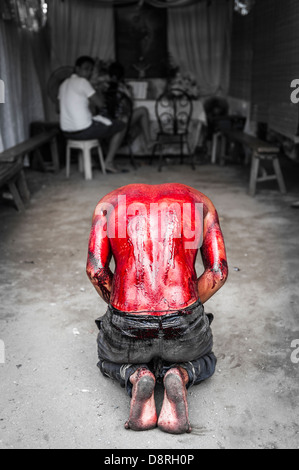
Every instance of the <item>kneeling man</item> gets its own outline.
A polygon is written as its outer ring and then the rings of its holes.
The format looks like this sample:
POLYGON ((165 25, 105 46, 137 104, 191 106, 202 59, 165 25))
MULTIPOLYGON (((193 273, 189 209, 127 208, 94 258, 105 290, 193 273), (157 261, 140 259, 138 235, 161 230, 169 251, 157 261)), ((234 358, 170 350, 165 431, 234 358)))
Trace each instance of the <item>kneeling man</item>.
POLYGON ((136 430, 146 430, 157 426, 163 431, 177 434, 191 431, 188 413, 187 388, 212 376, 215 370, 216 358, 212 351, 213 339, 210 325, 214 315, 204 313, 203 304, 223 286, 228 274, 225 246, 216 210, 212 202, 203 194, 188 186, 174 183, 157 185, 132 184, 111 192, 99 202, 94 212, 89 242, 87 273, 97 292, 108 305, 107 313, 96 321, 99 329, 98 340, 99 368, 104 375, 118 380, 131 397, 130 416, 124 427, 136 430), (155 384, 161 381, 165 388, 163 404, 159 417, 157 417, 154 395, 155 384), (194 267, 199 249, 205 270, 198 278, 194 267), (115 264, 114 272, 109 268, 112 257, 115 264))

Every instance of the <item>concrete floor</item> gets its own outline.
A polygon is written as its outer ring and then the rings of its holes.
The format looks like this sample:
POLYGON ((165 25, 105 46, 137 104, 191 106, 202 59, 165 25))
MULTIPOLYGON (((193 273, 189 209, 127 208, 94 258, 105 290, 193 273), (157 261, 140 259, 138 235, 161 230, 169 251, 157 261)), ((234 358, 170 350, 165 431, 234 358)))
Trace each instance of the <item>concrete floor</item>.
MULTIPOLYGON (((274 184, 261 186, 255 199, 247 195, 248 169, 238 165, 218 166, 198 165, 195 172, 186 165, 170 165, 160 173, 145 164, 127 174, 103 176, 97 169, 91 182, 84 181, 73 166, 70 180, 66 181, 63 169, 58 175, 27 172, 32 199, 25 213, 20 214, 8 203, 0 204, 0 277, 0 345, 5 345, 5 362, 0 365, 0 448, 32 449, 77 448, 108 449, 208 449, 299 448, 299 420, 298 401, 299 351, 295 350, 293 341, 299 338, 298 312, 299 308, 299 252, 298 248, 299 210, 290 208, 290 203, 299 198, 299 167, 285 168, 289 195, 281 196, 274 184), (129 399, 119 385, 102 376, 96 366, 97 359, 95 318, 105 313, 105 304, 97 295, 84 272, 92 213, 98 200, 112 189, 133 182, 157 183, 180 182, 195 187, 211 198, 218 210, 226 243, 230 272, 228 283, 206 305, 206 312, 214 312, 214 351, 218 358, 216 374, 209 380, 191 389, 188 398, 193 433, 179 436, 162 433, 157 429, 140 433, 124 430, 124 424, 129 412, 129 399)), ((161 407, 162 389, 157 390, 157 407, 161 407)), ((202 271, 201 261, 197 261, 198 274, 202 271)))

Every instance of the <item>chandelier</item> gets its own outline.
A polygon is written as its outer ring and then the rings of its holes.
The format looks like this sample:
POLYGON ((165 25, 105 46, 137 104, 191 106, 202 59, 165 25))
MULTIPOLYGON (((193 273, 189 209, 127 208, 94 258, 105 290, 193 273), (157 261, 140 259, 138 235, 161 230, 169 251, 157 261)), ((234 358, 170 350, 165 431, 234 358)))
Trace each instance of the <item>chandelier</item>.
POLYGON ((249 14, 253 6, 254 6, 255 0, 235 0, 235 5, 234 7, 235 11, 239 13, 244 16, 249 14))

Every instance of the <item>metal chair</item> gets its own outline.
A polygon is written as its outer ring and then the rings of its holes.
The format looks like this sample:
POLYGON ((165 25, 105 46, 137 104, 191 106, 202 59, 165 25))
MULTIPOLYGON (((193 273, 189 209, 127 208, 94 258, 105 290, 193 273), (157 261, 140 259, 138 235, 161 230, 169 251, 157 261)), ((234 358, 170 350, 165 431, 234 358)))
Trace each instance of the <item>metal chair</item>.
POLYGON ((188 156, 191 156, 191 165, 194 170, 193 153, 188 142, 189 132, 189 128, 192 116, 193 108, 192 98, 185 92, 179 89, 172 89, 165 92, 157 98, 155 105, 155 110, 159 128, 157 135, 157 140, 153 148, 152 157, 159 148, 159 161, 158 170, 161 171, 163 164, 163 148, 172 144, 179 145, 180 147, 180 162, 182 165, 184 158, 184 147, 187 147, 188 156))

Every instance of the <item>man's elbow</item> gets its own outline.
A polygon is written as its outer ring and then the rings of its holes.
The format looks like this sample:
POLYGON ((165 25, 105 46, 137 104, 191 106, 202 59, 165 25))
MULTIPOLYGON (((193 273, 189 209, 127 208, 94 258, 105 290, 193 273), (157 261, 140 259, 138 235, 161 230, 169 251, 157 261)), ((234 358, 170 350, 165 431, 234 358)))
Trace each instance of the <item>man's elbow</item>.
POLYGON ((213 289, 218 290, 224 285, 227 279, 228 275, 226 274, 221 273, 217 272, 213 277, 213 289))
POLYGON ((222 262, 220 263, 212 269, 213 277, 213 289, 219 290, 225 283, 228 277, 228 267, 226 261, 222 260, 222 262))
POLYGON ((90 265, 89 266, 89 262, 86 267, 86 273, 91 282, 93 281, 94 277, 94 271, 90 265))

